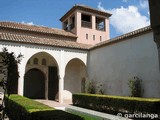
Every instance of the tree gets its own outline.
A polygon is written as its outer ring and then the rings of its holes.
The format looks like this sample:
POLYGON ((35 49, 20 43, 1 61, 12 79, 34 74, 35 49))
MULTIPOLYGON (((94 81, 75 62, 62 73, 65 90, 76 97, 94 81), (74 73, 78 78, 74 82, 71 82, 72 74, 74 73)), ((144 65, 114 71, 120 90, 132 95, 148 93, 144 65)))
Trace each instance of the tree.
MULTIPOLYGON (((0 54, 0 59, 1 57, 0 64, 0 74, 2 74, 3 75, 1 79, 0 80, 0 85, 3 87, 4 91, 4 97, 6 97, 5 96, 6 92, 9 98, 10 94, 14 94, 17 93, 18 82, 19 74, 18 69, 18 65, 22 59, 23 55, 21 54, 20 54, 16 57, 14 53, 14 52, 9 53, 7 49, 8 48, 3 48, 1 53, 0 54)), ((7 102, 4 98, 0 109, 1 111, 5 109, 5 106, 7 106, 7 102)))

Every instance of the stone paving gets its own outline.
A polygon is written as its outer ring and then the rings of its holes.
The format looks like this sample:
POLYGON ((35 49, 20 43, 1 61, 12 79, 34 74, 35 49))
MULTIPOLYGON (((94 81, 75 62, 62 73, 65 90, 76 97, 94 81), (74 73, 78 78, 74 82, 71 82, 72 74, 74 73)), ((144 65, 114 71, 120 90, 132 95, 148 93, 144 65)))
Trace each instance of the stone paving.
POLYGON ((56 101, 50 100, 38 100, 40 99, 36 100, 37 101, 44 104, 57 109, 64 110, 66 109, 64 108, 72 104, 72 101, 64 101, 64 103, 60 103, 56 101))

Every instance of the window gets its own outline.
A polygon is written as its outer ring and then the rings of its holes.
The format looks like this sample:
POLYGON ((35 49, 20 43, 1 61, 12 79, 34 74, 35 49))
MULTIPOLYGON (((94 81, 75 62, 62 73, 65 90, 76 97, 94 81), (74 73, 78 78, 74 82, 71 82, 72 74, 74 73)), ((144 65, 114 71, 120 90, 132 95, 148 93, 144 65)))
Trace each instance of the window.
POLYGON ((86 38, 88 41, 88 34, 86 34, 86 38))
POLYGON ((38 64, 38 58, 34 58, 33 62, 34 64, 38 64))
POLYGON ((92 28, 92 23, 91 16, 89 15, 82 14, 81 17, 81 26, 84 27, 88 28, 92 28))
POLYGON ((46 64, 46 59, 43 58, 42 61, 42 65, 46 65, 47 63, 46 64))
POLYGON ((96 29, 98 30, 105 31, 105 19, 104 18, 100 18, 96 17, 96 29))
POLYGON ((95 35, 93 35, 93 40, 95 40, 95 35))

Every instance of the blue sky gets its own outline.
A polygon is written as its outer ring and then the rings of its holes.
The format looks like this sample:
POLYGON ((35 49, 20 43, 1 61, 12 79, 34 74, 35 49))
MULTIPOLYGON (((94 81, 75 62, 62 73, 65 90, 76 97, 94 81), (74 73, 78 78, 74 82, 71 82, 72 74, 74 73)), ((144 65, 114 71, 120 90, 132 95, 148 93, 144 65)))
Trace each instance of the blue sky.
POLYGON ((0 0, 0 21, 11 21, 23 23, 27 24, 40 25, 55 28, 61 28, 61 23, 59 20, 73 5, 78 4, 84 4, 91 7, 105 11, 109 12, 113 14, 111 18, 110 19, 110 34, 111 38, 115 37, 120 35, 134 30, 139 28, 144 27, 150 24, 149 15, 148 4, 148 0, 0 0))

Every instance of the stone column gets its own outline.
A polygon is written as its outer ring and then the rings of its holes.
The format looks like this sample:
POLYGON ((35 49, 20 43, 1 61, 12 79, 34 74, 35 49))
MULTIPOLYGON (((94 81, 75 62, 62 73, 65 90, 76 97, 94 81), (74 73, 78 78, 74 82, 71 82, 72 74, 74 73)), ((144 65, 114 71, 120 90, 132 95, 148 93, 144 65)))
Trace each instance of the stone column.
POLYGON ((92 19, 92 29, 94 29, 95 31, 96 27, 96 18, 93 14, 92 19))
POLYGON ((45 78, 46 76, 45 81, 45 99, 48 100, 48 81, 49 83, 48 78, 48 74, 46 72, 46 74, 45 78))
POLYGON ((64 54, 64 50, 61 50, 61 51, 60 55, 61 53, 60 57, 61 55, 60 59, 60 63, 59 76, 59 102, 62 103, 63 103, 63 97, 64 83, 64 78, 65 72, 64 59, 65 59, 64 54))
POLYGON ((110 39, 110 35, 109 32, 110 34, 109 23, 109 18, 106 18, 105 21, 105 30, 107 34, 107 37, 104 39, 109 40, 110 39))
POLYGON ((64 77, 65 76, 61 75, 59 77, 59 102, 62 103, 63 103, 63 97, 64 83, 64 77))
POLYGON ((81 21, 82 23, 81 18, 81 13, 80 12, 76 12, 75 15, 75 24, 76 32, 75 32, 78 37, 77 40, 77 42, 82 42, 82 40, 81 37, 82 39, 81 32, 81 21))
POLYGON ((25 68, 25 64, 22 60, 21 64, 18 64, 18 66, 19 76, 20 76, 18 80, 18 94, 23 96, 24 92, 24 82, 25 68))

